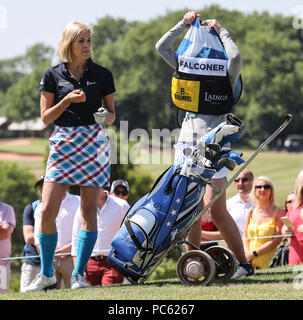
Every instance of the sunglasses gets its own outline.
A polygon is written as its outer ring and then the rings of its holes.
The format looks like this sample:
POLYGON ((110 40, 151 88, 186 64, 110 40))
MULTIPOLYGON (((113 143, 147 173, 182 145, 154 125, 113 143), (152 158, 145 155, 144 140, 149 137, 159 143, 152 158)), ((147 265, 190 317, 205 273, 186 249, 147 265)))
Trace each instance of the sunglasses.
POLYGON ((288 204, 294 202, 294 199, 290 200, 287 200, 286 203, 288 204))
POLYGON ((116 190, 114 191, 115 195, 120 195, 120 194, 124 196, 125 196, 129 193, 128 192, 127 190, 123 191, 116 190))
POLYGON ((267 190, 271 189, 271 186, 267 184, 265 185, 259 185, 255 186, 255 189, 261 189, 264 188, 262 189, 267 190))
POLYGON ((245 182, 249 181, 247 180, 249 179, 245 177, 243 178, 238 178, 234 180, 236 183, 239 183, 240 181, 245 182))

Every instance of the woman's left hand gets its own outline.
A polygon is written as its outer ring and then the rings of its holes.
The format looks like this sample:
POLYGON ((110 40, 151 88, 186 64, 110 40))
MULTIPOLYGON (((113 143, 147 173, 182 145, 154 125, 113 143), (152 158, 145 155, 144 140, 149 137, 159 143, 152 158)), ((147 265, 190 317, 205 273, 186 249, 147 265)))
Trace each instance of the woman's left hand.
POLYGON ((188 11, 190 12, 185 13, 183 20, 184 23, 189 26, 196 20, 196 18, 200 16, 199 14, 193 11, 188 11))

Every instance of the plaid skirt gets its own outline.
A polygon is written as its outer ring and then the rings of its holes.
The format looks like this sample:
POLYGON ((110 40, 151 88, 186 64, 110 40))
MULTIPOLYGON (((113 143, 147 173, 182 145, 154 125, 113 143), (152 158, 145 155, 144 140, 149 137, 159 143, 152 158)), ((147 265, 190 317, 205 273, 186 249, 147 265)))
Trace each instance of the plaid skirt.
POLYGON ((50 153, 48 158, 45 177, 45 181, 71 185, 86 186, 92 186, 109 187, 110 183, 110 145, 103 126, 96 124, 91 125, 72 127, 65 127, 55 126, 53 133, 49 139, 50 147, 50 153))

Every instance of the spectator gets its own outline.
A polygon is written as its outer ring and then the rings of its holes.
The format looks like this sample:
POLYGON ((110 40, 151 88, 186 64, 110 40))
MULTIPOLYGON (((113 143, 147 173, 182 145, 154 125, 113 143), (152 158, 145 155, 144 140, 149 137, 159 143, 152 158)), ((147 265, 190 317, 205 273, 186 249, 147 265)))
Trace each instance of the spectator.
POLYGON ((286 214, 292 207, 293 207, 296 197, 294 192, 290 192, 292 193, 289 193, 285 200, 284 206, 286 214))
MULTIPOLYGON (((235 180, 235 186, 237 189, 238 193, 234 196, 227 200, 227 209, 230 214, 236 223, 238 227, 241 237, 242 237, 247 214, 248 210, 254 206, 251 201, 249 196, 251 192, 253 184, 253 174, 250 170, 246 168, 235 180)), ((215 226, 212 221, 209 222, 213 224, 211 229, 210 227, 206 228, 205 225, 202 229, 202 240, 214 241, 223 239, 222 235, 215 226)), ((203 222, 204 217, 203 215, 202 222, 203 222)))
MULTIPOLYGON (((25 243, 23 255, 25 258, 21 268, 20 292, 25 292, 27 286, 33 281, 36 276, 40 271, 40 257, 30 258, 25 257, 31 256, 35 256, 39 255, 39 254, 35 245, 34 234, 34 226, 35 222, 34 217, 34 211, 41 201, 41 198, 31 203, 26 206, 23 213, 23 234, 25 243)), ((44 181, 44 176, 41 176, 39 180, 35 183, 34 187, 42 194, 43 185, 44 181)))
POLYGON ((303 170, 301 170, 298 175, 296 179, 295 190, 295 200, 293 203, 293 207, 288 210, 287 216, 293 225, 295 229, 293 230, 285 225, 282 228, 282 234, 292 234, 290 241, 289 253, 288 260, 289 265, 294 265, 303 263, 303 170))
MULTIPOLYGON (((70 288, 71 286, 70 279, 71 281, 72 272, 74 268, 72 256, 66 254, 71 252, 72 232, 72 227, 76 211, 80 208, 80 200, 79 196, 73 195, 67 192, 61 204, 58 215, 56 219, 56 226, 58 234, 58 239, 57 246, 55 252, 56 255, 54 259, 53 265, 55 270, 55 274, 57 282, 56 289, 65 288, 70 288), (61 253, 63 255, 57 255, 61 253)), ((37 207, 35 211, 35 242, 39 249, 39 228, 41 220, 42 202, 37 207)))
POLYGON ((129 197, 129 185, 127 181, 122 179, 114 180, 111 186, 110 194, 113 196, 119 197, 122 199, 127 200, 129 197))
MULTIPOLYGON (((279 266, 288 265, 288 259, 289 253, 290 241, 289 237, 284 237, 281 242, 281 243, 278 247, 274 256, 269 266, 270 267, 275 267, 279 266)), ((293 207, 294 199, 295 201, 295 196, 294 192, 291 192, 286 198, 284 204, 284 209, 286 213, 293 207)), ((283 235, 283 225, 281 231, 283 235)))
POLYGON ((275 205, 274 192, 274 187, 272 182, 268 177, 260 176, 255 181, 252 192, 252 201, 256 207, 250 209, 247 215, 246 221, 243 234, 243 241, 247 260, 250 261, 255 269, 259 269, 268 268, 271 261, 281 240, 279 237, 271 238, 269 236, 281 235, 282 223, 280 219, 285 214, 284 210, 279 208, 275 205))
POLYGON ((236 223, 238 227, 241 237, 242 237, 247 214, 248 210, 254 206, 250 199, 250 194, 252 190, 254 177, 252 171, 246 168, 235 180, 235 186, 238 192, 235 196, 232 197, 227 200, 227 209, 230 214, 236 223))
POLYGON ((10 275, 11 277, 10 260, 2 261, 1 259, 5 258, 9 258, 11 254, 11 236, 16 226, 16 222, 15 215, 13 207, 0 201, 0 289, 0 293, 8 293, 9 291, 10 275))
POLYGON ((211 214, 207 211, 202 215, 201 222, 201 231, 202 229, 201 237, 201 241, 206 243, 200 245, 200 249, 204 251, 205 250, 210 247, 219 244, 215 241, 223 239, 221 234, 218 230, 214 223, 211 219, 211 214))
MULTIPOLYGON (((91 286, 101 285, 102 286, 114 284, 118 283, 122 283, 124 278, 112 267, 107 264, 106 258, 111 248, 111 241, 119 229, 122 221, 126 213, 129 208, 129 204, 124 200, 110 194, 106 191, 101 192, 98 204, 98 212, 97 217, 98 235, 97 240, 91 256, 86 267, 85 278, 86 282, 91 286)), ((78 234, 81 222, 80 210, 78 210, 75 216, 73 228, 72 247, 72 255, 75 256, 77 251, 78 234)))

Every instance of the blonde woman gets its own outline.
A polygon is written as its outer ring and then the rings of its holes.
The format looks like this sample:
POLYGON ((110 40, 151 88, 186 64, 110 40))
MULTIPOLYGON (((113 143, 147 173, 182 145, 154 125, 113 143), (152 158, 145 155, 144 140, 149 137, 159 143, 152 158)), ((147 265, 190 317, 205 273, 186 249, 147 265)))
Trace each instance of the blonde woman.
POLYGON ((298 175, 296 179, 295 190, 295 199, 292 207, 288 210, 287 215, 289 219, 293 225, 295 229, 293 230, 289 228, 285 225, 282 228, 282 234, 292 234, 290 241, 289 254, 288 261, 289 265, 294 265, 303 263, 303 203, 303 170, 301 170, 298 175))
POLYGON ((41 98, 40 102, 41 118, 45 124, 55 123, 54 130, 50 139, 50 152, 47 164, 42 197, 42 214, 39 237, 41 256, 41 272, 29 287, 28 291, 44 290, 56 287, 56 280, 52 264, 57 241, 56 219, 61 203, 69 185, 76 185, 80 186, 82 221, 78 239, 79 239, 76 264, 71 281, 72 289, 86 286, 83 276, 86 265, 89 259, 97 238, 97 203, 101 187, 108 187, 110 180, 110 169, 109 146, 103 125, 113 123, 115 118, 114 97, 115 87, 112 73, 107 69, 94 63, 91 58, 92 53, 91 32, 90 28, 80 22, 70 22, 63 31, 59 47, 59 56, 61 63, 46 70, 40 84, 41 98))
POLYGON ((274 191, 274 187, 271 179, 265 176, 260 176, 255 180, 251 195, 252 202, 255 204, 255 207, 249 211, 247 216, 243 234, 243 242, 247 260, 250 261, 255 269, 262 269, 268 267, 276 251, 277 247, 281 241, 281 237, 270 237, 281 234, 282 223, 280 218, 285 215, 285 210, 278 208, 275 204, 274 191))

